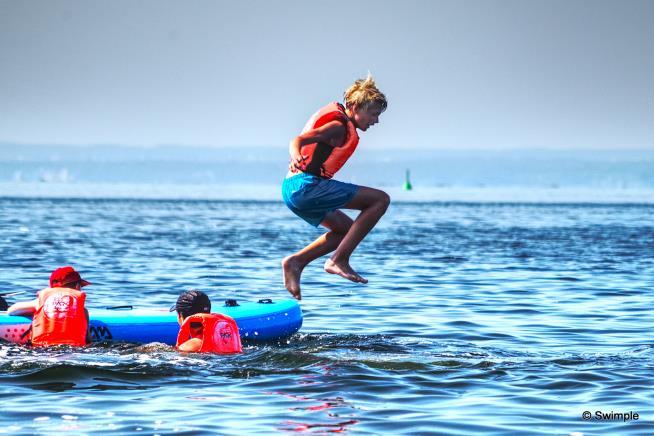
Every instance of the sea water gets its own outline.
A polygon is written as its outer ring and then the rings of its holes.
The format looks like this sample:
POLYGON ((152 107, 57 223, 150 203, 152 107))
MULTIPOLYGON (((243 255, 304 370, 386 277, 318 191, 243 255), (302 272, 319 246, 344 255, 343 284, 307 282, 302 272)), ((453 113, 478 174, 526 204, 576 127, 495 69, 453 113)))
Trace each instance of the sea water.
MULTIPOLYGON (((305 269, 302 282, 304 325, 298 334, 279 343, 246 346, 241 356, 181 355, 166 346, 98 343, 85 348, 33 349, 0 343, 0 431, 12 433, 198 433, 243 434, 348 432, 354 434, 654 434, 654 337, 652 333, 654 297, 654 205, 648 203, 424 201, 396 201, 351 258, 352 265, 370 282, 363 286, 322 272, 322 258, 305 269)), ((11 301, 32 299, 36 290, 46 286, 51 269, 72 264, 94 285, 87 287, 89 307, 123 304, 153 308, 168 307, 181 291, 191 288, 205 290, 216 304, 229 297, 244 301, 289 298, 281 279, 280 261, 321 234, 291 214, 279 200, 188 200, 57 198, 56 188, 48 191, 49 198, 0 198, 0 289, 5 292, 24 291, 11 301)))

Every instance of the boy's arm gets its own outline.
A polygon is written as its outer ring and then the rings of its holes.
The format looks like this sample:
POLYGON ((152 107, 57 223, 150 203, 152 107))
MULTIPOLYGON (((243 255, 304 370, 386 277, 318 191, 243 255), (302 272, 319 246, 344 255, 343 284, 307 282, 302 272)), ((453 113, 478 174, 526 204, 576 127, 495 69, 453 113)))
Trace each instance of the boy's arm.
POLYGON ((85 308, 84 310, 87 323, 87 329, 86 340, 87 344, 91 342, 92 342, 92 337, 90 327, 90 319, 88 310, 85 308))
POLYGON ((340 121, 334 120, 318 128, 310 130, 301 134, 292 140, 289 146, 289 151, 292 163, 299 165, 301 165, 303 158, 300 151, 302 146, 318 142, 327 143, 333 147, 337 147, 342 144, 345 138, 346 128, 344 124, 340 121))
POLYGON ((31 315, 37 310, 38 306, 38 298, 28 302, 19 302, 14 304, 8 308, 7 313, 9 315, 31 315))
POLYGON ((201 349, 202 341, 201 339, 197 338, 193 338, 181 344, 178 348, 179 351, 186 352, 197 352, 201 349))

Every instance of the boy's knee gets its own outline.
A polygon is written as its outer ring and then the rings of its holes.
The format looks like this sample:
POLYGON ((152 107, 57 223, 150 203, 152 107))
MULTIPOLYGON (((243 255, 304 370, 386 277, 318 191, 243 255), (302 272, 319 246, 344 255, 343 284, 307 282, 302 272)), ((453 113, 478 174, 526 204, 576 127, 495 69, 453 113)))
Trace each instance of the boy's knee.
POLYGON ((380 191, 380 195, 379 198, 378 203, 383 210, 386 211, 389 206, 391 201, 390 197, 386 192, 380 191))

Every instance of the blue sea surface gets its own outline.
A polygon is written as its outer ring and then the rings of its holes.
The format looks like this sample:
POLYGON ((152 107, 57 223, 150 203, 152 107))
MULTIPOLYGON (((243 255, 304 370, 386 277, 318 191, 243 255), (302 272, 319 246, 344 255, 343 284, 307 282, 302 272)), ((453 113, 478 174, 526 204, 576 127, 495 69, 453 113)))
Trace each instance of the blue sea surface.
MULTIPOLYGON (((362 286, 322 272, 322 259, 305 268, 302 282, 304 323, 299 333, 281 343, 246 346, 241 356, 183 355, 161 345, 99 343, 82 349, 32 349, 0 343, 0 429, 13 433, 185 433, 254 434, 287 433, 552 435, 654 434, 654 337, 652 333, 654 296, 654 204, 633 204, 421 201, 396 202, 352 256, 352 264, 370 283, 362 286), (598 419, 597 412, 638 413, 638 419, 598 419)), ((51 269, 72 264, 94 285, 87 288, 90 307, 124 304, 157 308, 169 306, 183 289, 196 288, 206 291, 216 303, 228 297, 246 301, 289 298, 282 284, 280 261, 321 234, 291 214, 280 201, 15 198, 0 198, 0 289, 4 292, 25 291, 12 300, 32 298, 36 290, 46 286, 51 269)))

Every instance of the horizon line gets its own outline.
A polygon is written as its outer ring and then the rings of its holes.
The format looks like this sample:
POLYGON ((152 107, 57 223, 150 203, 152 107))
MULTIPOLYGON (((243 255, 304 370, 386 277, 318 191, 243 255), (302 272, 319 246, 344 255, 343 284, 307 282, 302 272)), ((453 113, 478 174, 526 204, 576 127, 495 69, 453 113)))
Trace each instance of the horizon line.
MULTIPOLYGON (((185 144, 162 143, 154 144, 141 144, 103 143, 61 143, 55 142, 47 143, 0 141, 0 147, 13 147, 17 146, 26 147, 57 147, 86 148, 84 149, 114 147, 128 149, 143 149, 147 150, 173 148, 181 149, 186 148, 213 150, 223 149, 228 150, 274 149, 287 148, 276 145, 249 145, 245 146, 229 145, 185 144)), ((637 146, 593 147, 582 147, 576 146, 562 147, 558 146, 518 147, 505 147, 497 146, 479 147, 441 146, 431 147, 409 146, 397 146, 393 147, 385 146, 366 146, 367 150, 408 151, 523 151, 527 152, 532 151, 617 151, 645 151, 654 152, 654 147, 637 146)))

